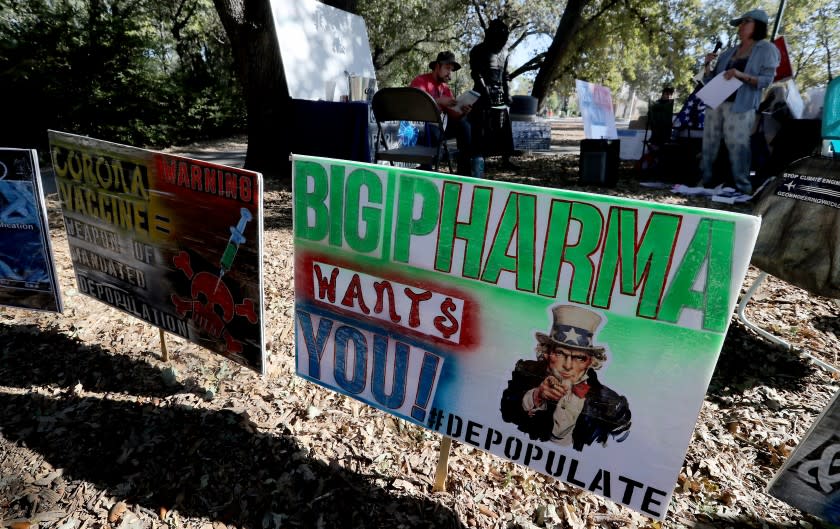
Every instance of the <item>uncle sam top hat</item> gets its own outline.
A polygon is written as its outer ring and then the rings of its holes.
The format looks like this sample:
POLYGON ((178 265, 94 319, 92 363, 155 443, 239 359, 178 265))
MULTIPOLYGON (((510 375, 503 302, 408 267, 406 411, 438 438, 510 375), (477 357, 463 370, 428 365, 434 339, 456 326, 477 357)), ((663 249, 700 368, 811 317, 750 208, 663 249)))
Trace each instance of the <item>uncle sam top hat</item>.
POLYGON ((534 333, 538 342, 545 345, 554 345, 587 352, 592 356, 601 360, 606 360, 605 347, 594 346, 592 341, 595 332, 602 322, 601 315, 588 309, 571 305, 559 305, 552 308, 553 324, 549 335, 539 332, 534 333))

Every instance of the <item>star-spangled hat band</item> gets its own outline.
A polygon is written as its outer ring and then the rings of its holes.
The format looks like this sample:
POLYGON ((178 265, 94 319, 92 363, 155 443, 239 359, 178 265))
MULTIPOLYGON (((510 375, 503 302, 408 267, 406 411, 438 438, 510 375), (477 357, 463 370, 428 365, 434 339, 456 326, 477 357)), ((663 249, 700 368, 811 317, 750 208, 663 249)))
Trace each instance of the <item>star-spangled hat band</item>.
POLYGON ((597 313, 581 307, 566 305, 558 305, 552 309, 553 317, 553 324, 549 335, 537 331, 535 335, 540 344, 557 345, 587 352, 592 356, 602 360, 606 360, 605 347, 594 346, 592 341, 595 332, 602 322, 602 317, 597 313))

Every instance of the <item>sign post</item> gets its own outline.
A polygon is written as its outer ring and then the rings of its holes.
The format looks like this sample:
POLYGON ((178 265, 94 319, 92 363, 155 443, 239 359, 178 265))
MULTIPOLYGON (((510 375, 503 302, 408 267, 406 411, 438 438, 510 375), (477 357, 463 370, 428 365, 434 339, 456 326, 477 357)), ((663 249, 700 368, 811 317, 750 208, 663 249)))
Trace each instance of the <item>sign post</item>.
POLYGON ((440 492, 445 491, 446 485, 445 487, 448 470, 449 455, 451 448, 451 438, 447 436, 442 436, 440 446, 438 463, 436 467, 435 478, 433 489, 434 492, 440 492))
POLYGON ((165 338, 165 334, 163 329, 159 329, 159 335, 161 347, 161 360, 164 362, 168 362, 169 358, 165 338))

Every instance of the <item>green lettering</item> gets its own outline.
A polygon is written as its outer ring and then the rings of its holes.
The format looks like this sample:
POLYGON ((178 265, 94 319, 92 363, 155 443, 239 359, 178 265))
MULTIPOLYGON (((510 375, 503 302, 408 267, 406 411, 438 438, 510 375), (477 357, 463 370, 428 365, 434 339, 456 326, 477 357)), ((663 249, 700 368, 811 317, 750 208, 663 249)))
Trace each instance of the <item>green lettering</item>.
POLYGON ((457 220, 461 189, 461 184, 450 182, 444 182, 438 245, 435 266, 437 270, 447 272, 451 269, 455 237, 464 240, 466 248, 463 258, 463 267, 462 276, 478 280, 481 267, 484 241, 487 226, 492 189, 479 187, 474 188, 470 210, 470 221, 461 223, 457 220))
POLYGON ((376 249, 379 244, 382 226, 382 207, 361 206, 362 200, 361 191, 364 187, 367 191, 367 203, 372 204, 383 205, 383 187, 378 175, 368 170, 362 169, 356 169, 347 177, 344 223, 345 239, 350 248, 361 253, 368 253, 376 249))
MULTIPOLYGON (((629 231, 635 241, 635 226, 636 222, 635 211, 613 207, 609 211, 605 238, 596 283, 595 290, 593 294, 592 305, 597 307, 608 308, 609 306, 616 275, 619 265, 624 258, 627 263, 632 263, 632 253, 635 248, 631 248, 630 259, 626 260, 628 256, 625 252, 625 246, 622 242, 622 231, 629 231)), ((629 267, 622 266, 623 270, 629 267)))
POLYGON ((506 204, 489 253, 482 280, 491 283, 497 283, 501 271, 506 270, 516 273, 516 281, 517 289, 532 292, 534 288, 535 236, 535 219, 536 201, 534 196, 511 193, 506 204), (516 238, 516 256, 511 256, 507 253, 515 232, 516 238))
POLYGON ((331 166, 330 175, 330 189, 334 191, 329 194, 329 208, 331 225, 329 231, 329 244, 338 247, 342 246, 342 221, 344 213, 343 209, 345 197, 344 193, 345 171, 345 166, 337 164, 331 166))
POLYGON ((679 217, 673 215, 653 213, 640 241, 637 240, 636 228, 637 224, 637 210, 618 208, 611 208, 608 220, 606 237, 592 303, 595 307, 608 308, 616 277, 619 267, 621 271, 620 288, 624 295, 635 295, 641 287, 641 295, 637 312, 642 317, 655 318, 671 259, 679 225, 679 217))
POLYGON ((410 256, 410 242, 413 235, 426 235, 432 232, 437 225, 440 203, 440 195, 438 189, 430 179, 406 175, 401 175, 397 206, 397 215, 395 231, 394 262, 409 262, 410 256), (417 198, 421 198, 421 202, 418 216, 415 218, 414 214, 417 198))
POLYGON ((571 203, 567 201, 552 200, 550 210, 546 240, 540 273, 538 294, 552 298, 556 297, 564 246, 569 224, 569 219, 571 203))
POLYGON ((723 332, 729 320, 728 301, 734 242, 735 223, 702 218, 662 302, 659 319, 673 323, 677 322, 683 309, 688 308, 703 312, 703 329, 714 331, 723 332), (693 289, 704 266, 706 264, 702 291, 693 289))
POLYGON ((569 301, 587 304, 594 274, 594 266, 590 257, 599 247, 603 225, 603 218, 598 208, 590 204, 576 202, 572 204, 570 218, 580 223, 579 240, 575 245, 565 245, 563 252, 563 261, 567 262, 574 268, 569 293, 569 301))
MULTIPOLYGON (((315 241, 323 240, 327 235, 329 228, 329 212, 326 206, 327 194, 329 190, 326 173, 323 167, 319 164, 314 162, 296 161, 295 166, 294 183, 295 189, 294 196, 294 228, 297 237, 315 241), (314 216, 310 220, 310 211, 314 216), (308 188, 311 182, 311 190, 308 188)), ((341 189, 333 191, 341 194, 341 189)))
POLYGON ((622 293, 636 292, 641 284, 642 290, 637 311, 638 316, 649 318, 655 318, 659 309, 659 305, 665 285, 679 231, 681 217, 669 214, 653 213, 635 253, 635 264, 632 274, 626 269, 622 271, 622 293))

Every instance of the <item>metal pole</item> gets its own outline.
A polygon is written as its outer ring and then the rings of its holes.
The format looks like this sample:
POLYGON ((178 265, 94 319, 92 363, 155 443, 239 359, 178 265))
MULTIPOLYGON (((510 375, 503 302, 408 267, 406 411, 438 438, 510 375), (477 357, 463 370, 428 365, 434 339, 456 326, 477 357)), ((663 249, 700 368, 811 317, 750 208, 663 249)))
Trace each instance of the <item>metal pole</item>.
POLYGON ((756 292, 768 275, 768 274, 762 270, 741 300, 737 308, 737 316, 744 325, 769 341, 782 347, 786 350, 798 353, 808 358, 821 368, 831 373, 840 374, 840 370, 833 366, 823 361, 806 350, 795 347, 791 344, 762 329, 748 319, 745 313, 745 308, 756 292))
POLYGON ((780 0, 779 8, 774 23, 774 25, 771 37, 771 41, 777 37, 779 28, 782 20, 785 7, 786 3, 786 0, 780 0))

